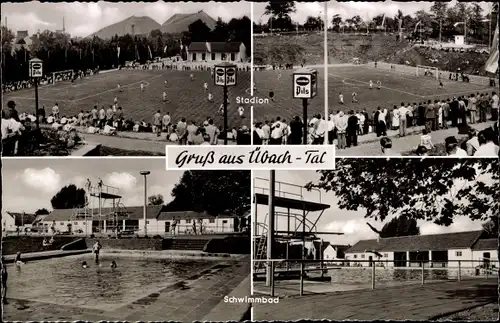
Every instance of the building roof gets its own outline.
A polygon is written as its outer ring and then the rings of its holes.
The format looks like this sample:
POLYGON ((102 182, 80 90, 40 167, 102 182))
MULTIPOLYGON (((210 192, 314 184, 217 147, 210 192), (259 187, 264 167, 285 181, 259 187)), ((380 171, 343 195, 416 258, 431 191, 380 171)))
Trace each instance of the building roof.
POLYGON ((476 242, 472 248, 474 250, 498 250, 499 246, 499 243, 497 238, 493 238, 491 239, 480 239, 476 242))
POLYGON ((472 231, 441 234, 410 236, 398 237, 363 240, 359 241, 346 251, 346 253, 363 253, 367 250, 372 250, 382 252, 424 251, 440 251, 454 249, 464 249, 471 248, 481 236, 484 232, 482 231, 472 231))
POLYGON ((188 51, 193 52, 200 52, 221 53, 236 53, 240 51, 241 42, 193 42, 188 46, 188 51))
POLYGON ((9 214, 14 218, 15 224, 17 226, 22 226, 28 224, 32 224, 34 221, 36 217, 34 214, 25 213, 23 212, 19 213, 15 212, 6 212, 9 214))
POLYGON ((195 219, 226 218, 230 218, 234 217, 234 215, 226 214, 219 214, 217 217, 209 214, 210 213, 205 212, 187 211, 177 211, 175 212, 161 212, 158 217, 157 219, 159 220, 163 220, 186 219, 195 219))

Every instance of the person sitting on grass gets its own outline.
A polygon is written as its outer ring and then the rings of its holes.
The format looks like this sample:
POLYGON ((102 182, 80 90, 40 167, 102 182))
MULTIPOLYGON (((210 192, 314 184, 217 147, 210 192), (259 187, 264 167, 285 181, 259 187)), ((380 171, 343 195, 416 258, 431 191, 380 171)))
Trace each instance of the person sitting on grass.
POLYGON ((445 139, 446 152, 448 156, 461 157, 467 157, 467 152, 459 147, 458 148, 458 143, 457 139, 453 136, 450 136, 445 139))
MULTIPOLYGON (((429 151, 431 150, 435 147, 432 142, 432 138, 429 130, 424 128, 423 133, 420 138, 420 143, 419 147, 422 146, 426 148, 428 152, 429 151)), ((418 150, 418 147, 417 148, 418 150)))

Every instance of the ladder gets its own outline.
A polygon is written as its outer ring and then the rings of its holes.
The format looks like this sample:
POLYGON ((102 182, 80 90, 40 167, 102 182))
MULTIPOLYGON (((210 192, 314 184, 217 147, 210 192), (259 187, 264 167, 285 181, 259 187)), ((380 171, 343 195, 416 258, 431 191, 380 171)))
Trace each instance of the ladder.
MULTIPOLYGON (((267 228, 264 223, 264 225, 262 227, 262 232, 259 238, 256 248, 255 252, 256 256, 255 260, 264 260, 267 256, 267 228)), ((264 262, 260 261, 254 263, 254 270, 258 270, 264 267, 264 262)), ((266 223, 267 217, 267 213, 263 222, 266 223)))

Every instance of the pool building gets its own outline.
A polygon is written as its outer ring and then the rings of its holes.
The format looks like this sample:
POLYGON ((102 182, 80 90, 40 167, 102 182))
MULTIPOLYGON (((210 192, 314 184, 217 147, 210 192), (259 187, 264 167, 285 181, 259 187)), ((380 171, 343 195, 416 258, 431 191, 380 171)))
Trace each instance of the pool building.
POLYGON ((439 268, 448 267, 458 267, 458 266, 471 268, 488 263, 498 263, 498 238, 489 239, 485 231, 469 231, 463 232, 440 234, 394 237, 365 240, 361 240, 345 251, 345 259, 351 265, 366 267, 374 265, 388 267, 420 267, 423 263, 425 267, 439 268))
POLYGON ((146 223, 144 223, 144 207, 139 206, 126 207, 122 206, 109 212, 97 209, 55 209, 38 225, 39 232, 47 233, 78 234, 112 233, 116 231, 124 233, 143 234, 145 225, 148 235, 199 234, 233 233, 245 230, 246 217, 227 213, 212 215, 206 212, 184 211, 171 212, 165 210, 165 206, 146 206, 146 223))

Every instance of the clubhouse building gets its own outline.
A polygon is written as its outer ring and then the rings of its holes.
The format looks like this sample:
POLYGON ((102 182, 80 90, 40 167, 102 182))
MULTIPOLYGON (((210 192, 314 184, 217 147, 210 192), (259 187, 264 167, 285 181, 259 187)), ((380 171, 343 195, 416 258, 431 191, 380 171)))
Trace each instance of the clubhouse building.
POLYGON ((358 266, 367 267, 371 265, 389 267, 420 267, 423 263, 425 267, 439 268, 454 267, 458 266, 471 268, 492 262, 498 267, 498 238, 489 239, 484 231, 469 231, 443 234, 423 235, 361 240, 345 251, 345 258, 351 266, 358 266))
POLYGON ((246 46, 241 42, 192 42, 187 49, 187 61, 194 62, 223 62, 242 63, 247 61, 246 46))

